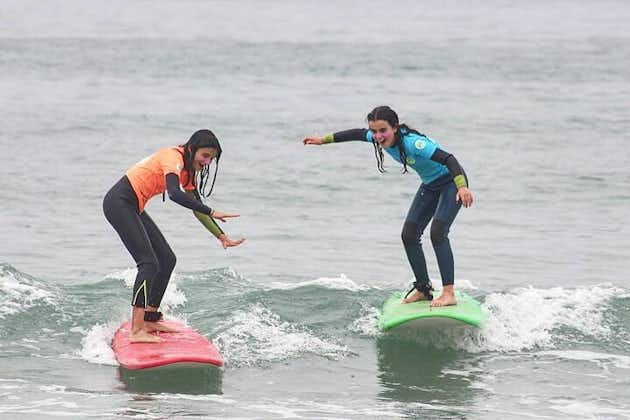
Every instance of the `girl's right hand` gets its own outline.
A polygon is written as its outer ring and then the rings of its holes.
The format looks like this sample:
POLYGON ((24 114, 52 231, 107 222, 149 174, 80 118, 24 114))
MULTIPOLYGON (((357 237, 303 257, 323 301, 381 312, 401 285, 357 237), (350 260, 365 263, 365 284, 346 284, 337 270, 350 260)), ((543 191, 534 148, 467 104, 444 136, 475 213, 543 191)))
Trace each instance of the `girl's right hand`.
POLYGON ((238 214, 227 213, 215 210, 213 210, 210 214, 211 218, 217 219, 225 223, 227 218, 233 218, 240 217, 240 215, 238 214))
POLYGON ((312 144, 315 145, 320 145, 324 144, 324 140, 323 137, 319 137, 314 136, 310 137, 307 137, 303 139, 303 144, 306 145, 312 144))

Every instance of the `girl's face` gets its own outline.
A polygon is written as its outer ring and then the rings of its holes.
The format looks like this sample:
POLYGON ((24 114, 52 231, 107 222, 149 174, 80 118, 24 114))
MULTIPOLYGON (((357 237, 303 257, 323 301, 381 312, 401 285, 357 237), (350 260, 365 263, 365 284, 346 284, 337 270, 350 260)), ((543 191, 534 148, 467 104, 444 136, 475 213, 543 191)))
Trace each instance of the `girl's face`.
POLYGON ((216 158, 217 153, 217 149, 212 148, 208 147, 202 147, 197 150, 193 159, 193 166, 196 171, 201 170, 201 168, 210 164, 214 158, 216 158))
POLYGON ((377 120, 368 122, 369 128, 372 133, 374 139, 380 146, 384 148, 393 146, 396 140, 395 138, 395 134, 397 130, 397 127, 392 127, 387 121, 383 120, 377 120))

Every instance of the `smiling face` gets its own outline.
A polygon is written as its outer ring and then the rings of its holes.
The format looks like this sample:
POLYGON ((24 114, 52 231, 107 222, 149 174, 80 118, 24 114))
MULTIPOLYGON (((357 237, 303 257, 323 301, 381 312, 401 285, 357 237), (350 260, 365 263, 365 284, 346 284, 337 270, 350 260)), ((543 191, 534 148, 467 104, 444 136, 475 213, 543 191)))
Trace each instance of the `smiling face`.
POLYGON ((203 167, 209 165, 212 161, 217 155, 217 149, 209 147, 204 147, 197 149, 193 159, 193 166, 195 170, 199 171, 203 167))
POLYGON ((395 133, 396 133, 399 127, 392 127, 387 121, 383 120, 375 120, 373 121, 368 121, 369 128, 372 133, 374 139, 380 146, 384 148, 393 146, 396 141, 395 133))

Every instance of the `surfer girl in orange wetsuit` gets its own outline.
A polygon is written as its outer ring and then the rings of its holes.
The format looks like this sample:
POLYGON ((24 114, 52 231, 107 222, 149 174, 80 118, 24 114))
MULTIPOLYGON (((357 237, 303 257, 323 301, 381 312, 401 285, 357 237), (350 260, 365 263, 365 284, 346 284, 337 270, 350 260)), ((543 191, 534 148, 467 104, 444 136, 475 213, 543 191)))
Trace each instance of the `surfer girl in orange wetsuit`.
POLYGON ((245 239, 232 240, 223 232, 214 219, 225 221, 240 215, 211 209, 201 202, 201 196, 208 197, 212 192, 217 174, 219 160, 222 152, 218 139, 210 130, 204 129, 194 133, 188 142, 183 145, 162 149, 134 165, 105 195, 103 205, 105 217, 118 233, 123 243, 137 264, 138 271, 132 293, 132 325, 130 333, 130 342, 159 342, 160 338, 149 333, 156 331, 171 332, 170 328, 160 322, 162 315, 158 310, 176 262, 176 257, 159 229, 144 209, 147 202, 153 196, 167 192, 170 199, 182 206, 192 210, 201 223, 219 240, 224 248, 239 246, 245 239), (205 194, 209 173, 209 164, 216 159, 215 171, 209 193, 205 194))

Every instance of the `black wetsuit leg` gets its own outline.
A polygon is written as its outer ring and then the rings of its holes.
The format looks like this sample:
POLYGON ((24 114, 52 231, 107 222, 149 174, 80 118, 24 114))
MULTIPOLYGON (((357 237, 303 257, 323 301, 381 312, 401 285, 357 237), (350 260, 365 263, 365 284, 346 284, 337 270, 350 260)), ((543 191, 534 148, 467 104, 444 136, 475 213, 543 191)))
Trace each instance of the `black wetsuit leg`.
POLYGON ((176 257, 170 246, 157 226, 150 217, 146 211, 140 214, 140 218, 145 229, 148 235, 154 252, 159 262, 159 270, 152 282, 149 295, 149 305, 158 308, 160 305, 166 289, 168 285, 171 275, 176 263, 176 257))
MULTIPOLYGON (((155 288, 154 284, 160 270, 160 264, 149 235, 138 209, 138 200, 127 177, 123 176, 106 194, 103 201, 103 210, 106 218, 117 232, 125 246, 137 264, 138 271, 132 292, 132 305, 138 307, 153 306, 154 302, 150 301, 151 290, 155 288)), ((148 218, 147 214, 144 218, 148 218)))

